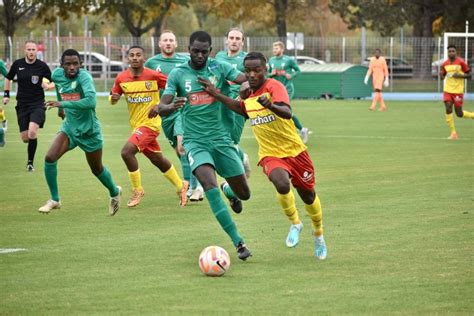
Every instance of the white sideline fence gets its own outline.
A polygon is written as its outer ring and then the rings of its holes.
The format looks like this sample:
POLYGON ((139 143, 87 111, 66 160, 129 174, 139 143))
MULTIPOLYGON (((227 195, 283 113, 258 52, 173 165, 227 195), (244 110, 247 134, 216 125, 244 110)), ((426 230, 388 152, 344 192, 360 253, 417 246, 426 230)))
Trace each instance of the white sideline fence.
MULTIPOLYGON (((438 75, 446 44, 441 37, 433 38, 397 37, 305 37, 302 50, 287 50, 285 54, 292 55, 310 56, 329 63, 342 63, 363 64, 365 59, 373 54, 376 48, 381 49, 382 55, 389 58, 389 69, 392 69, 389 92, 442 92, 442 83, 438 75)), ((61 54, 65 49, 72 48, 84 53, 84 66, 91 70, 96 81, 97 91, 108 92, 118 71, 127 68, 126 51, 130 46, 138 44, 144 47, 146 56, 150 57, 159 53, 158 38, 150 37, 135 38, 129 37, 113 37, 109 35, 102 37, 93 37, 90 31, 86 36, 55 36, 52 31, 45 31, 41 38, 31 38, 37 42, 41 41, 44 45, 43 59, 53 69, 58 67, 61 54), (98 53, 114 63, 104 63, 94 56, 98 53)), ((28 37, 7 38, 0 44, 1 55, 8 65, 14 60, 23 57, 23 46, 28 37)), ((248 51, 260 51, 268 57, 272 56, 272 43, 281 39, 277 37, 246 37, 244 49, 248 51)), ((449 44, 455 44, 461 57, 467 56, 469 66, 474 68, 474 40, 470 38, 457 37, 449 39, 449 44)), ((225 48, 224 37, 213 37, 213 54, 225 48)), ((186 53, 188 44, 188 37, 178 37, 178 51, 186 53)))

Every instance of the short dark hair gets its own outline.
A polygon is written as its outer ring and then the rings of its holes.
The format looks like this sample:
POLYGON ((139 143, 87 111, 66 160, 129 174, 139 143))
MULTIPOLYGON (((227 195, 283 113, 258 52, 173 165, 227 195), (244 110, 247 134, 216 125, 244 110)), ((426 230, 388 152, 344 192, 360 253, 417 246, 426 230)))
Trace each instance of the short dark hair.
POLYGON ((209 43, 210 47, 212 45, 212 41, 211 37, 207 32, 203 31, 195 31, 190 35, 189 44, 190 45, 192 45, 194 41, 206 42, 209 43))
POLYGON ((65 56, 77 56, 80 61, 81 61, 81 58, 78 52, 74 49, 67 49, 62 53, 61 60, 61 64, 65 63, 64 62, 65 56))
POLYGON ((448 45, 447 49, 449 50, 451 48, 455 48, 453 49, 457 50, 456 46, 452 44, 450 45, 448 45))
POLYGON ((137 48, 142 50, 143 53, 145 51, 143 47, 139 45, 134 45, 130 47, 127 51, 127 56, 132 48, 133 49, 137 48))
POLYGON ((381 52, 381 49, 379 48, 377 48, 373 51, 377 51, 381 52))
POLYGON ((250 52, 245 56, 244 60, 244 64, 246 60, 260 60, 264 66, 265 64, 266 66, 267 61, 265 56, 262 53, 258 52, 250 52))

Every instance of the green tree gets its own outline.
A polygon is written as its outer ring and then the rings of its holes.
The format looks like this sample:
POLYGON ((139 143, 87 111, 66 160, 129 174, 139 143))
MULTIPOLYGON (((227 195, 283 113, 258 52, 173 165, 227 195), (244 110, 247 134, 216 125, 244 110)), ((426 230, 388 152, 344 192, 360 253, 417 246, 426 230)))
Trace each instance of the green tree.
POLYGON ((119 15, 123 21, 127 29, 133 37, 133 44, 140 44, 140 37, 152 29, 154 29, 154 36, 159 36, 164 22, 167 16, 173 12, 179 4, 186 4, 186 1, 182 0, 117 0, 113 1, 105 1, 101 2, 96 12, 105 12, 111 17, 119 15))
POLYGON ((341 16, 351 29, 363 27, 378 31, 385 36, 393 35, 394 31, 398 28, 406 24, 413 26, 413 36, 420 38, 417 45, 414 46, 414 73, 417 78, 425 78, 430 76, 431 61, 434 48, 432 40, 434 33, 433 23, 441 18, 443 22, 441 27, 436 31, 443 32, 446 28, 463 30, 464 21, 471 19, 472 20, 474 16, 474 10, 469 0, 458 0, 454 2, 449 0, 385 0, 381 1, 365 0, 333 0, 330 9, 341 16))
MULTIPOLYGON (((8 38, 14 36, 16 30, 19 23, 24 23, 27 19, 33 15, 38 5, 38 1, 29 1, 3 0, 3 6, 1 7, 2 13, 3 18, 0 19, 0 27, 2 30, 5 37, 5 43, 8 43, 8 38)), ((6 57, 10 56, 10 45, 5 45, 4 55, 6 57)))

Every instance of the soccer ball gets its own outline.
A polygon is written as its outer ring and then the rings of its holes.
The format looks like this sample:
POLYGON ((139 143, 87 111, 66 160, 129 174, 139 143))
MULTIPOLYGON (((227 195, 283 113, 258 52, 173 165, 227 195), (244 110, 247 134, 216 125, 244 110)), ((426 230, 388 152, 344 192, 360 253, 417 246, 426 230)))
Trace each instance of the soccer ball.
POLYGON ((210 276, 221 276, 229 269, 230 265, 230 259, 229 255, 226 250, 218 246, 210 246, 203 249, 199 257, 199 266, 201 270, 205 275, 210 276))

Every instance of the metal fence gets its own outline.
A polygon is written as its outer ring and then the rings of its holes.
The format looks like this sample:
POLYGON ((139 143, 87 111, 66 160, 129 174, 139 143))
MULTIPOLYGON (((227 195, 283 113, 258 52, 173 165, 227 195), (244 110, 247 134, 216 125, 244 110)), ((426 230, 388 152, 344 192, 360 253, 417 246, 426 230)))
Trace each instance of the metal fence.
MULTIPOLYGON (((323 61, 327 63, 340 63, 367 64, 367 57, 371 56, 376 48, 380 49, 389 62, 392 78, 389 90, 396 92, 438 92, 442 90, 442 86, 438 76, 444 49, 442 38, 384 37, 363 37, 332 37, 328 38, 314 37, 305 37, 302 49, 298 50, 290 49, 285 52, 289 55, 309 56, 323 61)), ((85 67, 92 72, 95 79, 98 91, 105 91, 109 90, 117 73, 127 67, 126 52, 129 47, 136 44, 143 46, 148 57, 159 53, 158 39, 151 37, 134 38, 130 37, 92 37, 90 33, 86 36, 71 36, 61 37, 53 36, 52 32, 45 32, 43 37, 34 39, 42 42, 45 48, 42 58, 52 69, 58 67, 61 54, 66 48, 73 48, 79 51, 83 55, 85 67)), ((7 64, 13 60, 23 57, 24 42, 29 38, 23 37, 16 37, 5 41, 0 46, 7 64)), ((245 42, 245 51, 259 51, 270 58, 272 54, 272 44, 280 39, 277 37, 246 37, 245 42)), ((464 38, 455 38, 449 41, 458 47, 459 56, 464 57, 466 51, 469 65, 474 67, 474 39, 466 42, 464 38)), ((225 48, 224 37, 213 37, 213 54, 225 48)), ((188 37, 178 37, 178 51, 187 52, 188 37)))

